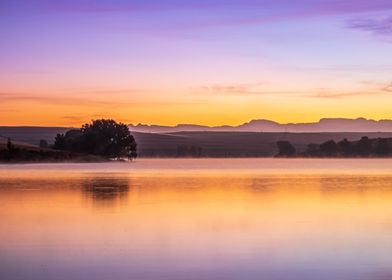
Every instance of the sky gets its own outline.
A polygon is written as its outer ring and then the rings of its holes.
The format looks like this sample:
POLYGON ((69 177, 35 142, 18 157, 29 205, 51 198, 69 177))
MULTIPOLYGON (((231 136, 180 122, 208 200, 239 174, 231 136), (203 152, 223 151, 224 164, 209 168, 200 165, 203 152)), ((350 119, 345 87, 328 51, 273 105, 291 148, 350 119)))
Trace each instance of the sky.
POLYGON ((114 118, 120 122, 169 125, 188 123, 208 125, 237 125, 253 119, 269 119, 283 123, 294 122, 310 122, 329 117, 392 119, 392 0, 386 0, 129 0, 102 0, 90 1, 62 0, 52 1, 0 0, 0 125, 76 126, 97 118, 114 118))

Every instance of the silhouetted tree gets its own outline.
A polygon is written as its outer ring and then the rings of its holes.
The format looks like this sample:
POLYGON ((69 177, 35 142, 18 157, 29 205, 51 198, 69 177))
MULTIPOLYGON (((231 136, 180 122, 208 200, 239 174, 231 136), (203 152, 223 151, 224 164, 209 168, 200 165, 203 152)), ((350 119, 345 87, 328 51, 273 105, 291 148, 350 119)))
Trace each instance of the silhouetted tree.
POLYGON ((375 149, 375 154, 379 155, 380 156, 385 156, 389 155, 391 151, 388 139, 386 138, 379 138, 378 137, 377 142, 375 149))
POLYGON ((66 139, 64 134, 57 134, 55 138, 55 142, 54 143, 53 148, 59 150, 66 150, 66 139))
POLYGON ((60 150, 64 150, 83 153, 86 152, 84 148, 85 144, 87 147, 87 144, 83 136, 83 133, 81 129, 73 129, 68 131, 64 134, 57 134, 55 141, 54 148, 60 150))
POLYGON ((279 141, 278 140, 277 145, 279 151, 277 156, 287 157, 294 156, 296 152, 296 150, 294 146, 288 141, 279 141))
POLYGON ((372 152, 372 142, 367 136, 363 136, 358 142, 356 146, 356 153, 363 156, 370 155, 372 152))
POLYGON ((325 142, 319 146, 315 144, 309 144, 307 149, 304 155, 307 156, 372 156, 381 157, 388 156, 392 156, 392 138, 384 138, 370 139, 365 136, 358 141, 353 141, 351 142, 345 139, 337 143, 332 140, 325 142))
POLYGON ((81 129, 68 131, 64 134, 58 134, 55 139, 54 148, 61 150, 65 150, 102 156, 110 158, 115 158, 126 157, 132 159, 137 157, 137 145, 135 139, 130 133, 128 127, 124 124, 115 122, 114 120, 108 120, 103 119, 99 120, 95 120, 88 124, 83 125, 81 129))
POLYGON ((320 146, 319 144, 315 144, 311 143, 312 144, 308 144, 307 147, 305 154, 305 155, 314 156, 319 156, 320 154, 320 146))
POLYGON ((320 151, 325 154, 328 155, 334 155, 338 154, 339 151, 338 146, 334 140, 330 140, 325 142, 320 145, 320 151))
POLYGON ((351 142, 349 142, 345 137, 345 139, 337 143, 339 149, 343 155, 351 155, 353 152, 353 146, 351 142))

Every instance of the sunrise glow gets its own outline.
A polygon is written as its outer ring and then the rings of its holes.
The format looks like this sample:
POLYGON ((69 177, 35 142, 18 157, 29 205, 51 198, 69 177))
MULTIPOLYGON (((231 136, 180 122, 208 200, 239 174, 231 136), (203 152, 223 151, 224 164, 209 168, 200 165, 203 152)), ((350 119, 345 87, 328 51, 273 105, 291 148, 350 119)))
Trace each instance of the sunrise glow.
POLYGON ((180 123, 194 123, 207 125, 238 124, 254 119, 268 119, 280 122, 310 122, 325 117, 335 117, 384 119, 391 118, 391 105, 392 38, 390 30, 392 2, 388 0, 364 1, 339 1, 335 0, 257 1, 252 0, 238 1, 177 1, 173 0, 129 1, 113 0, 88 3, 81 1, 10 1, 0 3, 0 33, 1 37, 0 68, 0 125, 74 126, 93 119, 110 117, 126 123, 139 123, 172 125, 180 123))

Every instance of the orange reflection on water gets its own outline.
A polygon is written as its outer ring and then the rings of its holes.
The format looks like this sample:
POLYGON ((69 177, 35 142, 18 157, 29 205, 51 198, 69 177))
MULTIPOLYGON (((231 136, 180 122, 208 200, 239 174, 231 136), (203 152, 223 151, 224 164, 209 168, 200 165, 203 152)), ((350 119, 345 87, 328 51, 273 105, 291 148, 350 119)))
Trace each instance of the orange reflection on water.
POLYGON ((12 178, 0 178, 0 261, 0 272, 10 279, 15 279, 29 275, 29 279, 61 279, 65 274, 74 279, 118 277, 125 279, 261 279, 267 277, 278 279, 330 279, 343 276, 347 279, 369 279, 370 275, 388 275, 392 259, 392 206, 392 176, 382 175, 324 175, 232 174, 216 173, 201 175, 186 174, 166 176, 142 176, 126 173, 86 173, 80 174, 76 173, 54 177, 39 176, 12 178))

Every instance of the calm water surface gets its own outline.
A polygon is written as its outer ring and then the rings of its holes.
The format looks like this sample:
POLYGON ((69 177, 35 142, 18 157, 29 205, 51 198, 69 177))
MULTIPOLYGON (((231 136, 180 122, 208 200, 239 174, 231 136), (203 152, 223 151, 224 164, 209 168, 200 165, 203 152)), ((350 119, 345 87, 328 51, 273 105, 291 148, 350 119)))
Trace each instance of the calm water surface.
POLYGON ((392 160, 314 160, 245 159, 155 160, 142 159, 132 163, 10 165, 0 165, 0 279, 98 279, 167 279, 228 279, 294 279, 392 280, 392 160))

